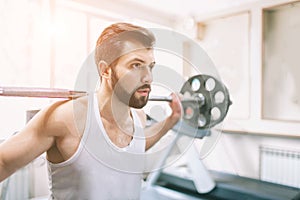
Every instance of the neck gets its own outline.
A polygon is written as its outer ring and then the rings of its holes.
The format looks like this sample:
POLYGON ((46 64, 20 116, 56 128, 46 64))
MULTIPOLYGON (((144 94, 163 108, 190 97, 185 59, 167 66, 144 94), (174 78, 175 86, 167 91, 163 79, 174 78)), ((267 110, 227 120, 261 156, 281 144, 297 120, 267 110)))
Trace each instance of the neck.
POLYGON ((124 127, 128 126, 129 123, 132 124, 132 120, 131 116, 130 107, 122 102, 116 97, 112 95, 112 92, 110 92, 102 88, 101 90, 101 87, 97 93, 97 96, 99 108, 99 112, 101 113, 101 117, 106 120, 119 126, 124 127))

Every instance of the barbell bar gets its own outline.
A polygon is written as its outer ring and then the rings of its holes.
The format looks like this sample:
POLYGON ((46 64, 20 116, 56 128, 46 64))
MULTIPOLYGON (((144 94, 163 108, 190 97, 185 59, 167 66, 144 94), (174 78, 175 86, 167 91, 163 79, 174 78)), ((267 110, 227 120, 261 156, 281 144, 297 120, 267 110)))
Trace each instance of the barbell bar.
POLYGON ((87 93, 83 91, 76 91, 65 89, 49 88, 45 88, 25 87, 1 87, 0 85, 0 96, 21 97, 26 97, 45 98, 57 98, 74 99, 87 95, 87 93))
MULTIPOLYGON (((46 98, 57 98, 74 99, 88 95, 87 94, 87 92, 83 91, 78 91, 65 89, 55 88, 46 88, 24 87, 6 87, 0 86, 0 96, 15 97, 25 97, 46 98)), ((162 96, 154 95, 149 97, 148 101, 162 101, 171 102, 173 97, 169 96, 162 96)), ((180 101, 204 101, 204 97, 202 95, 201 98, 185 98, 180 101)))
MULTIPOLYGON (((232 103, 230 99, 228 90, 224 84, 212 76, 201 74, 189 78, 183 85, 180 92, 184 96, 181 100, 183 111, 183 120, 192 127, 199 129, 209 129, 224 120, 224 119, 227 114, 229 107, 232 103)), ((74 99, 88 95, 87 91, 78 91, 65 89, 51 88, 18 87, 0 87, 0 96, 23 97, 50 98, 55 98, 74 99)), ((150 96, 148 100, 151 101, 161 101, 172 102, 172 97, 170 96, 150 96)))

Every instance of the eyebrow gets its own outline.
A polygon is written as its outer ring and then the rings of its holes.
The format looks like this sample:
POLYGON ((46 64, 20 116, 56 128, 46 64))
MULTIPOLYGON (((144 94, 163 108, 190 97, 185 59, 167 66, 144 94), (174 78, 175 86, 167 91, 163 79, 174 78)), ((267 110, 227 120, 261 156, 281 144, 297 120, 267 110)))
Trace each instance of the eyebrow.
MULTIPOLYGON (((128 61, 127 64, 129 64, 129 63, 137 61, 138 62, 145 63, 145 61, 141 59, 136 57, 137 58, 134 58, 128 61)), ((154 66, 156 62, 154 61, 153 61, 149 64, 152 66, 154 66)))

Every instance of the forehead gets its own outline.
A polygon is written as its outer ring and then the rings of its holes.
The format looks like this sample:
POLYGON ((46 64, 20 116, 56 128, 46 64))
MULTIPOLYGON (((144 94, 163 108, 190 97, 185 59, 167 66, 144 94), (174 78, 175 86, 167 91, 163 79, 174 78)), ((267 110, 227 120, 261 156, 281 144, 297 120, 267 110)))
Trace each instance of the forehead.
POLYGON ((126 42, 123 49, 122 54, 119 58, 119 62, 128 62, 133 59, 138 58, 144 61, 145 62, 150 62, 148 63, 154 62, 154 56, 153 49, 144 47, 142 44, 135 42, 126 42))

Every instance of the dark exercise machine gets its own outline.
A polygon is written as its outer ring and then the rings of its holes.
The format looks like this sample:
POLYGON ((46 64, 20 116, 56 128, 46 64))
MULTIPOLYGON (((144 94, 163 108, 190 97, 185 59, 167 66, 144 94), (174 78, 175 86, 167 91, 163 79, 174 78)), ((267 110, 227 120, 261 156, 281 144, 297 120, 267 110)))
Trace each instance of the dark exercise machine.
POLYGON ((235 175, 229 174, 213 171, 209 171, 212 178, 216 183, 216 185, 214 189, 208 193, 202 194, 197 191, 194 184, 192 180, 185 179, 180 177, 165 173, 161 173, 161 174, 154 186, 154 190, 166 190, 170 192, 179 192, 191 198, 196 199, 226 200, 300 200, 300 189, 267 182, 235 175))

